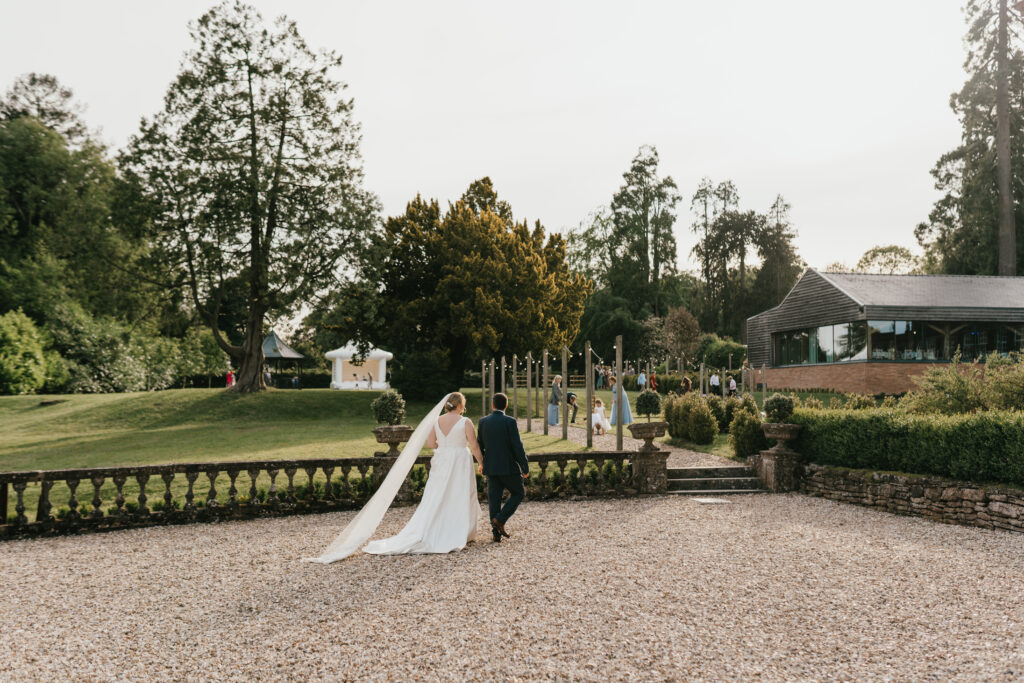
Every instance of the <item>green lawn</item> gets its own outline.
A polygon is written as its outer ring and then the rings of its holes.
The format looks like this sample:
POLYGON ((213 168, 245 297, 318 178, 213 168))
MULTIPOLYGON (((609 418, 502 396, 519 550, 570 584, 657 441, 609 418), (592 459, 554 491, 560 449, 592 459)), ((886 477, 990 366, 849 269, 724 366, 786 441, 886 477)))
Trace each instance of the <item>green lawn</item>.
MULTIPOLYGON (((215 389, 190 389, 122 394, 0 397, 0 471, 79 468, 194 462, 355 457, 371 456, 383 448, 372 435, 374 424, 370 404, 379 392, 341 392, 326 390, 273 390, 262 394, 242 396, 215 389)), ((574 451, 581 447, 549 435, 523 434, 527 452, 574 451)), ((468 415, 476 421, 481 412, 481 395, 478 389, 466 390, 468 415)), ((407 424, 418 424, 432 404, 414 403, 407 405, 407 424)), ((70 494, 65 485, 56 485, 51 496, 55 505, 65 504, 70 494)), ((162 495, 163 483, 158 480, 150 482, 146 489, 152 503, 162 495)), ((30 486, 25 493, 29 511, 34 512, 39 488, 30 486)), ((78 490, 79 501, 92 500, 92 486, 84 481, 78 490)), ((188 486, 180 474, 171 488, 177 498, 188 486)), ((196 497, 205 497, 208 486, 205 476, 196 483, 196 497)), ((114 499, 114 485, 108 481, 101 491, 104 500, 114 499)), ((138 491, 133 479, 125 488, 126 496, 133 500, 138 491)), ((224 474, 217 481, 218 490, 226 495, 228 480, 224 474)), ((249 480, 243 473, 236 484, 240 490, 248 490, 249 480)), ((525 392, 521 392, 520 414, 525 412, 525 392)), ((265 474, 256 485, 269 486, 265 474)), ((295 484, 305 483, 305 474, 299 474, 295 484)), ((13 491, 8 514, 13 514, 13 491)))
POLYGON ((689 450, 711 454, 727 458, 733 458, 733 452, 729 442, 729 435, 726 433, 718 433, 712 444, 698 444, 682 439, 672 439, 667 437, 661 440, 666 443, 689 450))

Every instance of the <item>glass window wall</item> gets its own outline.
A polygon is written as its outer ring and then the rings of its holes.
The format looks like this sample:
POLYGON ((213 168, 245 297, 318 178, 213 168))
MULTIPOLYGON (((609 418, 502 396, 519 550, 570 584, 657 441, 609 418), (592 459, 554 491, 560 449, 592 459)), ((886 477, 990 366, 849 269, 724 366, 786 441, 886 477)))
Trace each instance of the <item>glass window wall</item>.
POLYGON ((964 361, 982 360, 990 353, 1024 352, 1024 326, 1001 323, 970 323, 915 321, 873 321, 859 321, 777 333, 773 335, 773 356, 775 365, 815 364, 867 360, 920 361, 937 361, 948 360, 950 354, 959 348, 964 361))

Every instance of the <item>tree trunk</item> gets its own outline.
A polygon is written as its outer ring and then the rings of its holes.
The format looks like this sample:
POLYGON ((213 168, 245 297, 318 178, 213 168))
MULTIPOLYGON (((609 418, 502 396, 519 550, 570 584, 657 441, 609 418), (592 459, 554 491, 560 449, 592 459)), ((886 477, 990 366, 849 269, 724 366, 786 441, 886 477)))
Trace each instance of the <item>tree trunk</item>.
POLYGON ((998 207, 998 241, 999 245, 998 272, 999 276, 1014 276, 1016 272, 1016 241, 1013 196, 1011 190, 1010 136, 1008 82, 1009 78, 1008 60, 1008 0, 1000 0, 999 7, 997 59, 996 147, 998 189, 999 196, 998 207))
POLYGON ((264 378, 263 369, 265 360, 263 352, 263 319, 264 313, 261 308, 253 305, 250 309, 246 327, 246 336, 242 346, 242 354, 240 360, 240 368, 235 384, 231 390, 240 393, 247 393, 263 391, 267 388, 264 378))

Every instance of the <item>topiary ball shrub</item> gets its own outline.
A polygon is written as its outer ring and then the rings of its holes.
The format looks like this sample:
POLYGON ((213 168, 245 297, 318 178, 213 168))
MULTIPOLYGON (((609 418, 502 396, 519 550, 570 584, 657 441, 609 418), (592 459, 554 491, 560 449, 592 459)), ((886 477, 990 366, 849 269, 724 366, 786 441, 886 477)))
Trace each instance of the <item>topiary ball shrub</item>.
POLYGON ((638 414, 647 416, 648 422, 651 420, 651 415, 661 413, 662 401, 659 393, 649 390, 645 390, 637 396, 635 407, 638 414))
POLYGON ((712 395, 707 395, 704 399, 704 401, 718 423, 718 431, 726 431, 729 425, 725 420, 725 410, 724 401, 720 397, 712 395))
POLYGON ((764 435, 762 427, 762 421, 759 414, 745 409, 738 411, 730 425, 729 436, 729 442, 735 456, 739 458, 744 458, 757 453, 768 448, 768 441, 764 435))
POLYGON ((857 410, 872 409, 878 407, 874 399, 868 396, 860 394, 848 394, 845 409, 852 410, 857 410))
POLYGON ((844 408, 844 404, 843 399, 838 396, 832 396, 829 401, 828 406, 829 410, 839 410, 844 408))
POLYGON ((809 396, 804 400, 803 405, 805 408, 815 410, 820 410, 824 409, 824 404, 820 400, 813 396, 809 396))
POLYGON ((399 425, 405 420, 405 401, 401 394, 392 389, 388 389, 372 402, 371 406, 376 420, 378 424, 391 425, 399 425))
POLYGON ((775 392, 765 403, 766 422, 775 423, 785 423, 792 415, 794 411, 794 402, 792 398, 775 392))
POLYGON ((727 428, 731 425, 736 413, 743 409, 743 405, 737 397, 731 396, 726 399, 724 403, 724 418, 727 428))
POLYGON ((719 431, 719 424, 707 401, 695 401, 690 409, 688 417, 688 430, 689 440, 697 444, 705 445, 713 443, 715 438, 719 431))
POLYGON ((749 393, 742 395, 741 402, 742 409, 750 411, 756 415, 760 416, 760 410, 754 397, 749 393))

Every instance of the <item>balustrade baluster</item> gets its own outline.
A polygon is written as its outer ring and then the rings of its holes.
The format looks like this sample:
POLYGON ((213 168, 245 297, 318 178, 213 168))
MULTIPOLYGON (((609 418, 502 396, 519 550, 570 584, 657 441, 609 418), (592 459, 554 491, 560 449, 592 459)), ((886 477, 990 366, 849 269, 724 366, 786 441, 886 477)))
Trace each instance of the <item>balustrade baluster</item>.
MULTIPOLYGON (((40 496, 37 509, 36 522, 48 522, 54 520, 50 514, 52 507, 49 497, 50 491, 54 482, 47 480, 42 480, 41 487, 40 496)), ((0 523, 6 523, 6 519, 1 519, 0 523)), ((3 510, 4 517, 6 517, 6 509, 3 510)))
POLYGON ((352 492, 349 478, 351 470, 351 465, 346 463, 341 464, 342 476, 342 497, 347 498, 352 498, 352 492))
POLYGON ((289 504, 294 505, 297 501, 295 494, 295 491, 293 479, 297 471, 297 467, 286 467, 284 469, 288 482, 286 490, 286 499, 289 504))
POLYGON ((194 484, 198 477, 198 471, 186 471, 185 476, 187 481, 186 502, 184 509, 187 512, 194 513, 196 509, 194 502, 194 484))
POLYGON ((135 477, 139 485, 138 506, 137 514, 143 516, 148 516, 150 511, 146 504, 148 500, 145 490, 150 475, 147 472, 142 474, 137 474, 135 477))
POLYGON ((28 523, 27 517, 24 515, 25 507, 23 498, 23 494, 26 487, 26 482, 14 482, 12 486, 16 493, 16 500, 15 511, 16 513, 15 526, 22 526, 28 523))
POLYGON ((623 459, 619 459, 616 464, 617 475, 615 489, 616 493, 620 495, 623 494, 627 483, 625 480, 626 475, 625 460, 623 459))
POLYGON ((597 493, 603 493, 606 489, 603 471, 605 460, 604 458, 595 458, 594 461, 597 472, 597 493))
POLYGON ((567 483, 566 470, 568 462, 566 458, 557 458, 556 464, 559 470, 559 474, 558 477, 559 481, 559 485, 564 489, 567 483))
POLYGON ((90 519, 98 519, 103 517, 103 512, 101 508, 102 504, 102 500, 100 494, 101 487, 105 481, 105 477, 97 475, 90 478, 94 488, 94 495, 92 501, 93 509, 90 514, 90 519))
POLYGON ((365 490, 368 498, 372 492, 372 483, 368 481, 369 464, 358 464, 357 468, 361 475, 361 490, 365 490))
POLYGON ((335 499, 334 491, 332 483, 332 474, 335 468, 328 466, 324 466, 323 469, 326 478, 325 493, 325 498, 330 501, 336 500, 335 499))
POLYGON ((249 505, 256 505, 260 503, 258 496, 257 481, 260 471, 258 468, 247 468, 247 472, 250 478, 250 482, 249 505))
POLYGON ((80 480, 76 478, 68 478, 66 483, 70 491, 69 504, 69 512, 67 516, 68 520, 75 520, 80 519, 80 516, 78 508, 78 501, 76 495, 76 490, 80 480))
POLYGON ((307 466, 303 468, 306 473, 308 478, 307 489, 307 494, 306 498, 309 503, 313 503, 316 499, 316 494, 314 480, 317 467, 314 467, 307 466))
POLYGON ((4 525, 7 524, 8 507, 9 503, 8 498, 8 482, 3 480, 0 484, 0 525, 4 525))
POLYGON ((228 506, 234 509, 238 507, 236 479, 240 471, 236 469, 229 469, 227 472, 230 483, 228 493, 229 497, 228 506))
POLYGON ((163 472, 161 477, 165 485, 165 491, 163 495, 164 503, 164 507, 163 512, 164 516, 168 516, 172 515, 174 511, 173 502, 173 496, 171 491, 171 487, 175 476, 174 472, 163 472))
POLYGON ((587 462, 587 458, 577 458, 576 462, 579 468, 579 472, 577 484, 578 493, 582 495, 587 495, 587 479, 585 475, 585 470, 587 462))
POLYGON ((207 509, 217 508, 219 504, 217 500, 216 481, 219 471, 217 470, 208 470, 206 473, 210 485, 207 497, 206 504, 207 509))
POLYGON ((124 474, 116 474, 112 477, 116 488, 116 495, 115 502, 117 514, 122 516, 126 514, 126 510, 124 506, 125 500, 123 493, 123 488, 128 477, 124 474))
POLYGON ((268 492, 267 503, 274 509, 278 509, 280 502, 277 493, 276 481, 279 471, 277 468, 268 468, 267 472, 270 478, 270 486, 268 492))
POLYGON ((546 458, 540 460, 538 464, 540 471, 540 487, 542 495, 546 495, 549 491, 549 481, 546 472, 549 462, 546 458))

